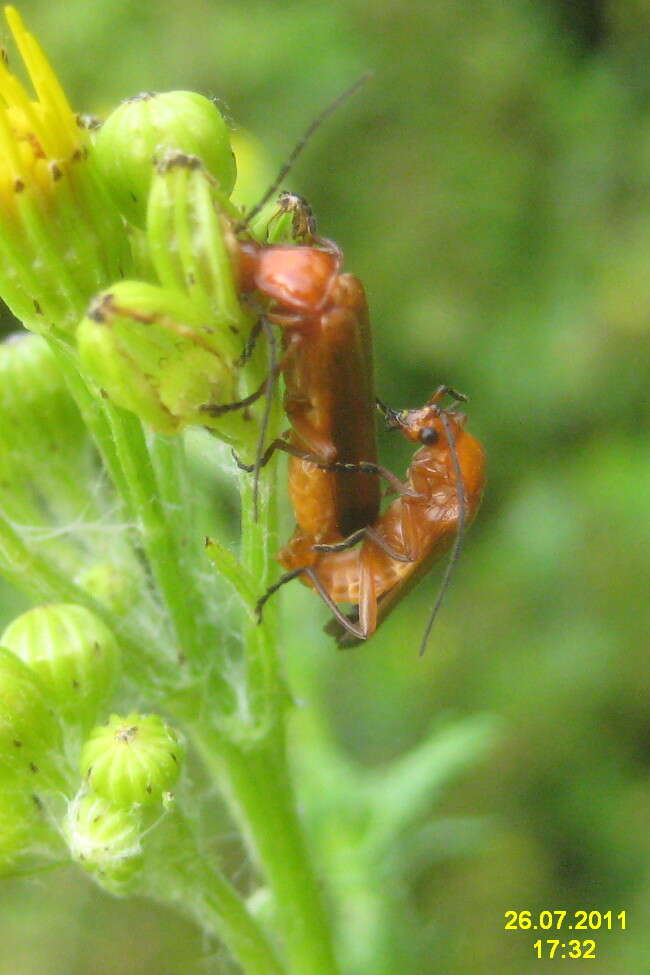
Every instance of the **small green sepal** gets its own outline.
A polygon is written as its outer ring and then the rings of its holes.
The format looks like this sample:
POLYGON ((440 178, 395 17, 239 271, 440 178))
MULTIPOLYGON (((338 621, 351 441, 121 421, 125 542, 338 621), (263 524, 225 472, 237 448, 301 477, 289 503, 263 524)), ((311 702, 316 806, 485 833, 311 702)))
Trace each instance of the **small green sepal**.
POLYGON ((231 254, 236 249, 235 224, 240 215, 231 205, 199 158, 170 150, 160 160, 151 186, 147 216, 147 231, 150 255, 158 277, 163 286, 187 294, 212 319, 219 330, 222 346, 232 358, 237 358, 242 350, 244 324, 249 331, 251 323, 239 303, 231 254))

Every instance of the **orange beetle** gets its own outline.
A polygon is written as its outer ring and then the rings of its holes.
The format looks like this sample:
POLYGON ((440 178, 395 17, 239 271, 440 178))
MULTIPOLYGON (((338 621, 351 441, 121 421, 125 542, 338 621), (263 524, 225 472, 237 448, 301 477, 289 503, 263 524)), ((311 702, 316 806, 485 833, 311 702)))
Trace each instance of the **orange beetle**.
POLYGON ((285 381, 284 407, 291 425, 289 439, 273 441, 257 466, 264 464, 276 448, 292 454, 289 466, 289 491, 299 529, 317 541, 337 540, 374 521, 379 513, 380 493, 377 477, 357 468, 362 463, 377 464, 377 449, 374 416, 374 395, 372 349, 366 298, 361 282, 353 274, 340 273, 342 255, 335 243, 316 237, 319 246, 287 245, 263 246, 251 241, 239 241, 235 254, 241 293, 262 296, 267 306, 262 313, 269 322, 283 327, 283 355, 280 367, 285 381))
POLYGON ((435 561, 453 546, 452 554, 421 645, 423 651, 466 527, 473 519, 480 505, 485 478, 485 455, 480 442, 465 430, 466 416, 438 406, 443 395, 454 392, 445 386, 439 388, 423 408, 400 412, 386 411, 390 426, 401 430, 408 440, 422 444, 412 459, 401 493, 374 523, 335 543, 319 543, 298 527, 290 542, 279 554, 280 563, 289 571, 271 587, 258 603, 259 614, 267 598, 285 583, 297 577, 318 592, 335 616, 327 631, 336 633, 339 645, 349 645, 372 636, 379 624, 418 580, 429 571, 435 561), (352 604, 357 609, 348 617, 338 608, 341 603, 352 604))

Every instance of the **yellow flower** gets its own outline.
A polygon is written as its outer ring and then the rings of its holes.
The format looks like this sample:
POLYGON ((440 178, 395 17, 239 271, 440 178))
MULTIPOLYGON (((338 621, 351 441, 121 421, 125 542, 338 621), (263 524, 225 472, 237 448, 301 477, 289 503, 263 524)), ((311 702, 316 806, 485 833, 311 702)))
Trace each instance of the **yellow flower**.
POLYGON ((29 184, 37 186, 45 194, 52 193, 53 184, 61 178, 61 170, 77 161, 87 153, 88 135, 80 129, 75 116, 58 81, 36 39, 26 30, 18 12, 12 7, 6 7, 5 15, 32 82, 37 97, 35 101, 31 100, 23 85, 9 70, 5 60, 0 61, 0 190, 3 208, 11 211, 16 195, 29 184))
POLYGON ((130 260, 126 235, 121 219, 109 202, 95 169, 89 133, 81 125, 36 39, 27 31, 16 9, 7 6, 4 13, 34 88, 34 99, 9 69, 5 58, 0 63, 0 295, 30 330, 41 331, 73 332, 91 296, 124 274, 130 260))

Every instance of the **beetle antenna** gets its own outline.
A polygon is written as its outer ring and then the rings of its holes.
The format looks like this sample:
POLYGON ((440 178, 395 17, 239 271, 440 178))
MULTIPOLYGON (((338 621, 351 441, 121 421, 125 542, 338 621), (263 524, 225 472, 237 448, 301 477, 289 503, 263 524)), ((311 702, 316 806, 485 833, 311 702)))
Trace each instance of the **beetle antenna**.
POLYGON ((467 508, 467 501, 465 485, 458 457, 455 438, 445 411, 441 410, 439 414, 444 430, 452 461, 458 505, 458 524, 455 540, 439 588, 437 596, 422 638, 419 650, 420 657, 424 654, 431 631, 444 597, 449 585, 452 574, 459 557, 465 533, 467 508))
POLYGON ((252 207, 241 223, 242 228, 246 228, 259 213, 276 192, 313 135, 326 119, 330 117, 342 104, 356 93, 371 77, 372 72, 366 72, 325 107, 321 112, 310 124, 294 146, 287 159, 280 169, 275 179, 259 202, 252 207))

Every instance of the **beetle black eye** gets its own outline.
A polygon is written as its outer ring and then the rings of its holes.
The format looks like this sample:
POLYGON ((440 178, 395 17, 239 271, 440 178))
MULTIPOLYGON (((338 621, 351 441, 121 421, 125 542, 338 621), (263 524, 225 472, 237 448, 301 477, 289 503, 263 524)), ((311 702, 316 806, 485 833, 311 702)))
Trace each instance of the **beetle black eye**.
POLYGON ((438 432, 433 426, 428 428, 424 428, 420 431, 419 440, 425 445, 432 445, 438 442, 439 436, 438 432))

